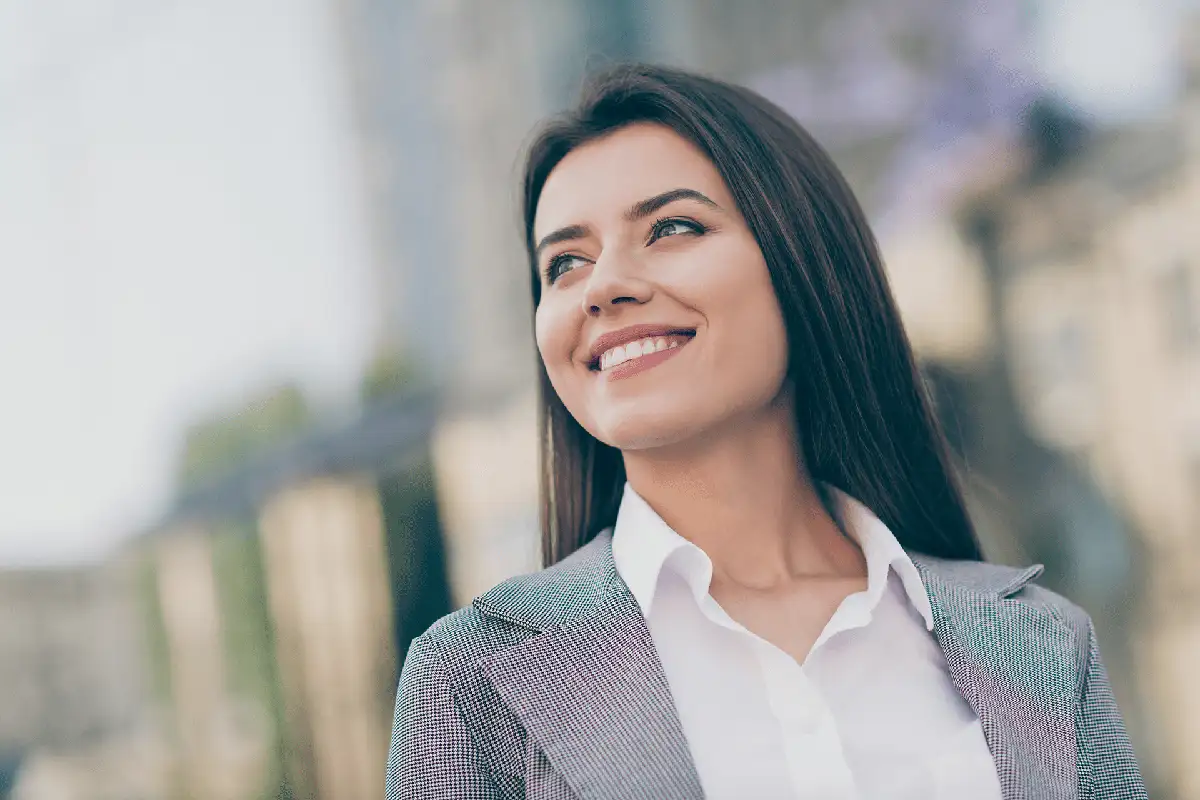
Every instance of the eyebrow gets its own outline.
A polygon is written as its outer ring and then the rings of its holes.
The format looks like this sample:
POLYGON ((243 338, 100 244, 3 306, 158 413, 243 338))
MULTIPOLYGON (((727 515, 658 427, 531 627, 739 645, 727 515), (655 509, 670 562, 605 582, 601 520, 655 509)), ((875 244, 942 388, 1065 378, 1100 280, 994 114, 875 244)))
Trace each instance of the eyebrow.
MULTIPOLYGON (((679 188, 669 190, 637 202, 624 213, 625 220, 632 222, 645 218, 667 205, 682 199, 692 199, 710 207, 720 209, 719 205, 699 191, 686 188, 679 188)), ((544 249, 552 245, 566 241, 582 238, 590 232, 586 225, 574 224, 557 229, 548 234, 539 241, 535 249, 535 260, 539 260, 544 249)))
POLYGON ((686 188, 677 188, 659 194, 635 203, 624 215, 625 219, 631 222, 639 220, 657 211, 670 203, 683 199, 692 199, 713 208, 720 208, 717 204, 699 191, 686 188))

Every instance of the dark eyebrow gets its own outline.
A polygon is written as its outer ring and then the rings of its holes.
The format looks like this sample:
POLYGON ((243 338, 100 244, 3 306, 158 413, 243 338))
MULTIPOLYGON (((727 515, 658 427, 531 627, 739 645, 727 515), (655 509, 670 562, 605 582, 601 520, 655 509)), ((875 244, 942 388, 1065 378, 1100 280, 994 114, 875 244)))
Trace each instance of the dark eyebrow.
POLYGON ((535 260, 540 260, 541 253, 547 247, 562 242, 582 238, 589 234, 589 229, 585 226, 576 224, 563 227, 548 234, 539 241, 534 252, 535 260))
POLYGON ((670 203, 683 199, 693 199, 713 208, 720 208, 717 204, 699 191, 685 188, 676 188, 659 194, 635 203, 624 215, 627 221, 637 221, 657 211, 670 203))
MULTIPOLYGON (((680 199, 692 199, 714 208, 720 208, 716 203, 699 191, 685 188, 676 188, 637 202, 626 211, 624 216, 627 221, 633 222, 650 215, 667 205, 680 199)), ((534 260, 539 260, 544 249, 552 245, 566 241, 583 238, 591 232, 585 225, 574 224, 556 230, 548 234, 539 241, 534 250, 534 260)))

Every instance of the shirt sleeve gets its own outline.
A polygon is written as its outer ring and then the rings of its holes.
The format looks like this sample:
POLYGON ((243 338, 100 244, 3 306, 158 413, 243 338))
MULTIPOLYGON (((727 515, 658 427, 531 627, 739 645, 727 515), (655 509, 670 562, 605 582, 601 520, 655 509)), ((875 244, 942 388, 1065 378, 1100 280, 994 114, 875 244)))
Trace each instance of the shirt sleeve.
POLYGON ((1079 765, 1080 797, 1096 800, 1131 800, 1148 798, 1147 791, 1124 722, 1113 695, 1108 676, 1100 654, 1094 630, 1089 620, 1088 633, 1088 652, 1081 694, 1081 703, 1077 723, 1079 765))
POLYGON ((459 798, 466 800, 500 800, 501 796, 468 729, 436 645, 422 637, 413 640, 403 667, 398 689, 385 783, 385 800, 413 800, 432 797, 459 798))

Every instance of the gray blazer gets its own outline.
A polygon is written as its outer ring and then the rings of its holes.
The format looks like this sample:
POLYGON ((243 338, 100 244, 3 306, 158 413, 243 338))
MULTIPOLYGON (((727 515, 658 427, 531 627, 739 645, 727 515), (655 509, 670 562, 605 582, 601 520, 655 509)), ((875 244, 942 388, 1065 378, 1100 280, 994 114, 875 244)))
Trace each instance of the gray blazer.
MULTIPOLYGON (((506 581, 444 618, 412 642, 401 676, 386 778, 386 799, 422 798, 598 800, 603 799, 680 800, 704 796, 664 672, 640 608, 615 569, 608 531, 550 569, 506 581)), ((937 636, 956 686, 980 717, 1006 800, 1040 800, 1146 798, 1146 790, 1102 663, 1089 616, 1067 600, 1029 582, 1043 571, 912 555, 929 593, 937 636)))

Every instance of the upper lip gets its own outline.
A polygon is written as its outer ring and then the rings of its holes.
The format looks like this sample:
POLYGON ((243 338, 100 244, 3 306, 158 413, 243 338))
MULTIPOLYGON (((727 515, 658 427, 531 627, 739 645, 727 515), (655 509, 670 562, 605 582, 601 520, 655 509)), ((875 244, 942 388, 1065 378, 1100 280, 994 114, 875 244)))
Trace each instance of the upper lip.
POLYGON ((602 334, 592 342, 589 352, 589 364, 594 365, 603 353, 618 346, 646 338, 673 335, 694 335, 696 329, 683 326, 675 326, 659 324, 641 324, 623 328, 602 334))

